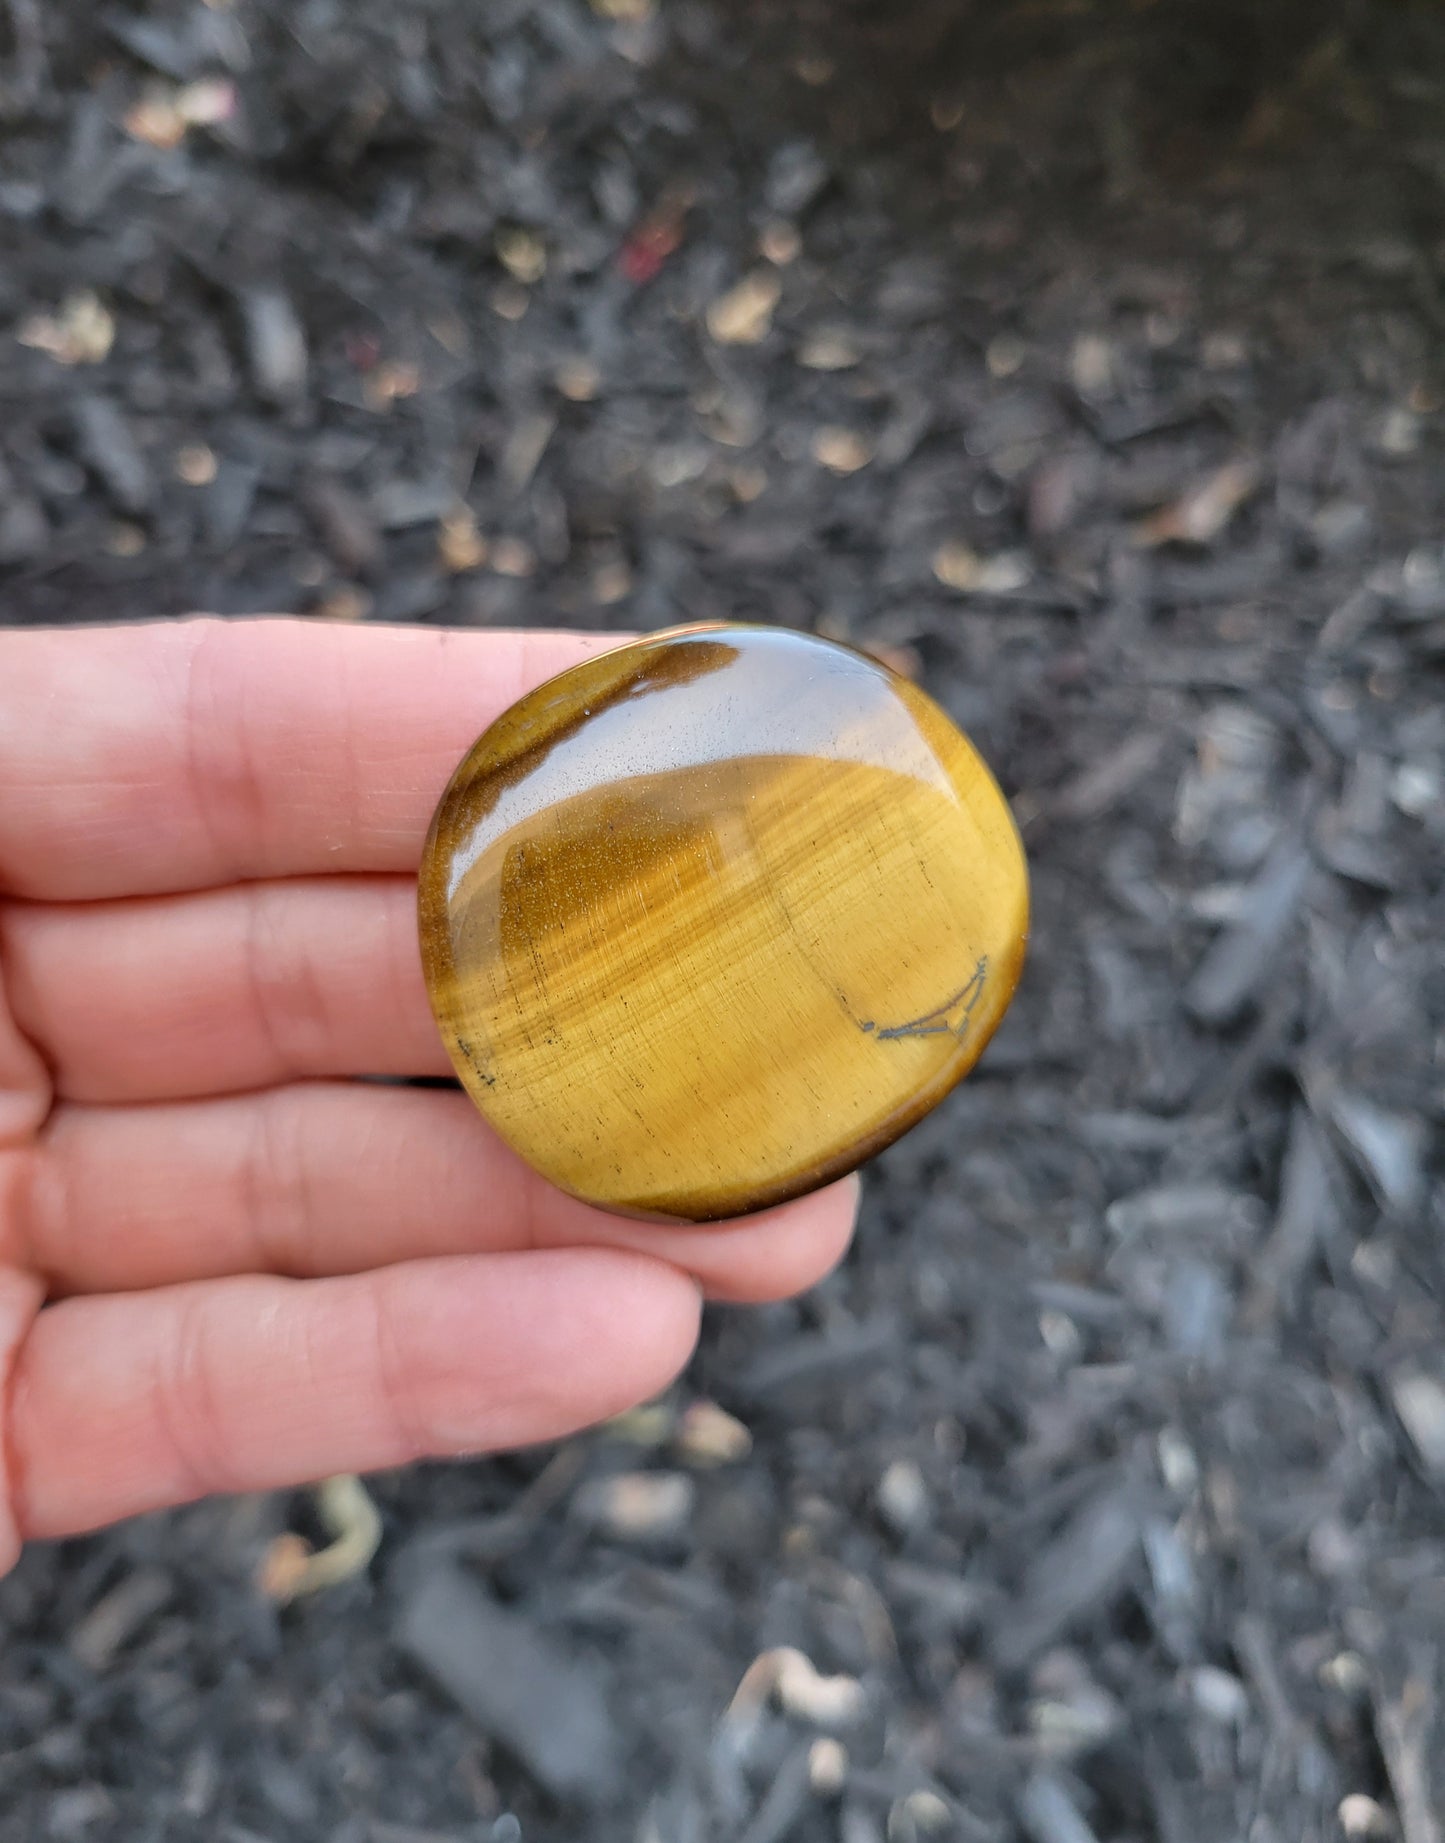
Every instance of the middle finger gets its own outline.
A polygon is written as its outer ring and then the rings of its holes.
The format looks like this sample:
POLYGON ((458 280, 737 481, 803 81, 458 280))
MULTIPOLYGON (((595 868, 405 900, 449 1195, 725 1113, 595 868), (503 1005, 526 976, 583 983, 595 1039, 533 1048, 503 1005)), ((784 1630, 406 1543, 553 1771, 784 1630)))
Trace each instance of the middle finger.
POLYGON ((319 878, 249 884, 196 894, 78 904, 0 904, 0 953, 16 1023, 47 1059, 60 1097, 88 1102, 134 1102, 247 1091, 300 1079, 349 1075, 442 1075, 452 1071, 427 1003, 417 943, 415 881, 400 876, 319 878))
POLYGON ((60 1106, 30 1160, 30 1181, 22 1187, 18 1228, 28 1264, 45 1274, 56 1293, 125 1291, 261 1271, 302 1278, 340 1276, 421 1257, 584 1245, 630 1248, 684 1269, 720 1300, 755 1301, 784 1297, 818 1281, 845 1251, 859 1194, 854 1178, 757 1215, 706 1227, 661 1225, 622 1219, 568 1197, 536 1175, 490 1130, 461 1093, 351 1083, 304 1083, 255 1095, 135 1107, 60 1106))

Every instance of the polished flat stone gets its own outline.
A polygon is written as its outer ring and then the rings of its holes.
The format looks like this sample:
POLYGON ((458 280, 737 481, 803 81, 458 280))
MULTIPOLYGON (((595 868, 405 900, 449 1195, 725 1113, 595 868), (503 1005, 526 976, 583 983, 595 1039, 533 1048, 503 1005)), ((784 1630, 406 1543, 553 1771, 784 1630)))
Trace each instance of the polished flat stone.
POLYGON ((699 1221, 738 1215, 803 1193, 846 1173, 918 1122, 976 1062, 1011 1000, 1023 961, 1028 923, 1028 872, 1006 800, 973 746, 924 692, 870 658, 824 640, 767 627, 683 627, 619 647, 572 669, 525 696, 479 737, 442 796, 426 845, 419 886, 420 943, 431 1004, 462 1083, 488 1121, 539 1172, 575 1196, 629 1215, 699 1221))

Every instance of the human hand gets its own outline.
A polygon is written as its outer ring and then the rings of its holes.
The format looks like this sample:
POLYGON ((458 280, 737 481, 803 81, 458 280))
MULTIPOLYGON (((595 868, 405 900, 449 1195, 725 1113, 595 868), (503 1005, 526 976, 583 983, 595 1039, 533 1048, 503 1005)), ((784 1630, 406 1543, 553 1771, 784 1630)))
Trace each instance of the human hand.
POLYGON ((210 1493, 278 1488, 324 1475, 546 1441, 625 1408, 665 1386, 694 1346, 701 1294, 749 1302, 784 1296, 817 1280, 844 1251, 856 1209, 856 1181, 733 1224, 671 1228, 618 1219, 559 1194, 519 1163, 457 1091, 361 1083, 359 1075, 450 1075, 427 1005, 416 946, 414 876, 431 811, 451 771, 480 729, 527 688, 605 643, 595 637, 347 628, 264 620, 0 634, 0 1503, 0 1572, 27 1537, 58 1536, 210 1493))

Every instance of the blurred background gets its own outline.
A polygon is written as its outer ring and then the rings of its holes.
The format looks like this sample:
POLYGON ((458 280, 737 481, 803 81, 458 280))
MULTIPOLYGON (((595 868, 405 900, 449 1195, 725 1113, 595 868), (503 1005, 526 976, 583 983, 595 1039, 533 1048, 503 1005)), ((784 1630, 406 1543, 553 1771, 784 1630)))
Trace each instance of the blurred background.
POLYGON ((973 734, 1012 796, 1035 868, 1036 936, 1020 998, 976 1076, 869 1172, 860 1241, 842 1272, 795 1305, 710 1314, 700 1358, 669 1399, 559 1450, 374 1480, 383 1544, 370 1568, 290 1606, 257 1582, 285 1532, 326 1539, 311 1494, 215 1503, 30 1553, 0 1588, 0 1836, 8 1843, 919 1843, 1265 1843, 1445 1837, 1445 1189, 1439 1157, 1445 1036, 1445 14, 1385 0, 347 0, 192 0, 99 6, 9 0, 0 10, 0 622, 283 611, 323 620, 644 628, 708 617, 767 619, 855 641, 920 679, 973 734))

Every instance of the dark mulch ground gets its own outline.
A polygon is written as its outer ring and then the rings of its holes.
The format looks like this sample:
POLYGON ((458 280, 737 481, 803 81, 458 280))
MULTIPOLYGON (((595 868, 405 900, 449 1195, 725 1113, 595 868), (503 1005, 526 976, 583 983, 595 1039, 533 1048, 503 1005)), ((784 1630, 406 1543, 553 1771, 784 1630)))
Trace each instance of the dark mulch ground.
POLYGON ((1279 1840, 1445 1836, 1445 1190, 1441 1178, 1445 785, 1445 21, 1408 6, 1131 5, 580 0, 173 0, 145 11, 11 0, 0 18, 0 600, 10 622, 284 608, 324 618, 648 626, 719 614, 770 618, 894 648, 977 737, 1014 795, 1036 868, 1037 940, 1017 1009, 976 1078, 870 1173, 861 1240, 845 1271, 794 1307, 716 1314, 676 1405, 712 1399, 751 1429, 748 1457, 701 1470, 664 1411, 554 1453, 381 1480, 386 1542, 370 1576, 279 1613, 252 1584, 264 1546, 309 1500, 219 1503, 29 1555, 0 1591, 0 1834, 9 1839, 370 1843, 845 1843, 1279 1840), (781 1645, 858 1688, 754 1670, 781 1645))

